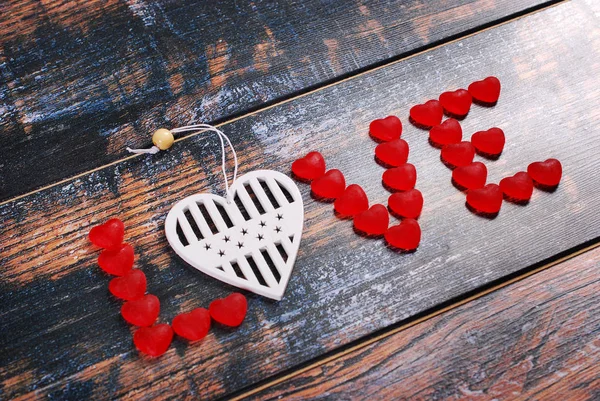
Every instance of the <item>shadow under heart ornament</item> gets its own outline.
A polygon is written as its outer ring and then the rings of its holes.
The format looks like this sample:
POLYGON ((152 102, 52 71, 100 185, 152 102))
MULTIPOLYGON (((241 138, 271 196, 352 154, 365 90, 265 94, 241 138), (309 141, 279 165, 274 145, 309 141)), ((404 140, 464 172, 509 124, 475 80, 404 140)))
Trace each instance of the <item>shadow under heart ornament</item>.
MULTIPOLYGON (((165 231, 168 242, 177 254, 186 262, 203 273, 234 286, 276 300, 282 298, 291 275, 298 251, 302 233, 304 213, 302 197, 298 188, 291 178, 279 172, 270 170, 257 170, 237 178, 237 155, 228 137, 215 127, 205 124, 172 129, 170 133, 191 132, 197 134, 210 131, 218 134, 221 144, 223 173, 225 181, 226 197, 205 193, 191 195, 176 203, 168 213, 165 223, 165 231), (228 186, 224 139, 231 149, 234 159, 234 168, 232 184, 228 186)), ((145 150, 129 150, 136 153, 155 153, 162 149, 159 142, 154 139, 155 147, 145 150)))

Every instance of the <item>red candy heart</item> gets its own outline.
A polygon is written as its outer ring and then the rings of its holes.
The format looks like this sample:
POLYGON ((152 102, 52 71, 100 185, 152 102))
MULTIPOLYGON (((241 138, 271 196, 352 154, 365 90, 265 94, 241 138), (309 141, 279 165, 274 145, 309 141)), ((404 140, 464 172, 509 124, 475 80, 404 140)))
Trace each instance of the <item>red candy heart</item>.
POLYGON ((429 133, 429 137, 430 141, 434 146, 441 147, 448 144, 459 143, 462 139, 462 129, 459 122, 454 119, 450 118, 445 120, 442 124, 437 125, 432 128, 429 133))
POLYGON ((442 148, 441 155, 441 160, 452 167, 464 166, 472 163, 475 155, 475 150, 473 146, 470 142, 465 141, 455 144, 450 144, 446 145, 442 148))
POLYGON ((548 159, 543 162, 534 162, 529 165, 527 171, 530 177, 538 184, 544 187, 556 187, 560 182, 562 175, 562 164, 556 159, 548 159))
POLYGON ((367 196, 362 188, 356 184, 352 184, 348 186, 340 197, 335 200, 334 207, 335 211, 342 217, 350 217, 369 209, 369 204, 367 196))
POLYGON ((98 263, 101 269, 110 274, 118 276, 122 276, 128 273, 132 268, 134 261, 134 251, 132 246, 128 244, 124 244, 115 250, 104 249, 100 254, 98 258, 98 263))
POLYGON ((415 166, 409 163, 404 164, 385 171, 382 177, 384 186, 393 191, 406 191, 414 188, 417 176, 415 166))
POLYGON ((452 171, 452 179, 456 185, 463 189, 474 189, 481 188, 485 185, 487 177, 487 168, 482 162, 474 162, 468 165, 458 167, 452 171))
POLYGON ((197 308, 188 313, 180 314, 173 319, 172 325, 174 332, 187 340, 194 341, 200 340, 206 336, 210 328, 211 322, 209 311, 203 308, 197 308))
POLYGON ((505 136, 503 131, 499 128, 492 128, 486 131, 480 131, 473 134, 471 138, 471 142, 478 153, 484 156, 488 156, 497 157, 502 153, 505 142, 505 136))
POLYGON ((469 190, 466 199, 467 203, 474 211, 479 213, 493 215, 499 212, 501 208, 503 198, 502 191, 498 185, 494 184, 488 184, 482 188, 469 190))
POLYGON ((243 321, 246 315, 247 309, 247 300, 241 293, 234 293, 225 298, 215 300, 209 304, 209 311, 212 318, 219 323, 228 326, 235 327, 240 325, 243 321))
POLYGON ((413 106, 410 110, 410 116, 414 123, 419 126, 429 128, 437 125, 441 123, 443 116, 443 109, 439 101, 435 100, 430 100, 423 104, 413 106))
POLYGON ((156 296, 149 294, 139 299, 125 302, 121 308, 121 314, 126 321, 136 326, 151 326, 156 320, 160 311, 160 302, 156 296))
POLYGON ((369 128, 370 133, 371 137, 378 141, 386 142, 392 140, 397 139, 401 136, 402 130, 402 124, 399 118, 395 116, 389 116, 383 119, 378 119, 371 122, 369 128))
POLYGON ((354 216, 354 228, 361 233, 371 236, 381 236, 387 231, 389 223, 389 217, 388 212, 385 206, 377 203, 367 210, 354 216))
POLYGON ((328 171, 322 176, 314 180, 311 185, 311 191, 315 197, 326 200, 338 198, 343 193, 346 186, 343 174, 338 169, 333 169, 328 171))
POLYGON ((409 147, 406 141, 400 138, 389 142, 382 143, 377 146, 375 150, 375 155, 379 162, 380 162, 386 166, 391 166, 395 167, 407 162, 409 151, 409 147))
POLYGON ((90 231, 88 237, 92 243, 102 248, 111 249, 119 248, 124 238, 124 225, 118 218, 108 219, 104 224, 93 227, 90 231))
POLYGON ((531 198, 533 190, 533 183, 531 177, 525 172, 518 172, 513 176, 504 178, 500 181, 499 185, 505 196, 508 199, 522 202, 527 201, 531 198))
POLYGON ((445 92, 440 95, 439 100, 443 108, 448 115, 463 117, 467 115, 470 109, 472 102, 472 96, 467 90, 463 89, 459 89, 452 92, 445 92))
POLYGON ((133 300, 140 299, 145 294, 147 282, 145 274, 140 270, 134 269, 122 277, 118 277, 111 280, 109 284, 109 291, 118 298, 125 300, 133 300))
POLYGON ((386 241, 391 247, 405 251, 411 251, 416 249, 420 243, 421 235, 421 230, 417 221, 413 219, 403 219, 400 224, 392 227, 386 232, 384 236, 386 241))
POLYGON ((474 82, 469 85, 468 90, 474 100, 478 101, 478 102, 491 105, 496 103, 499 97, 501 88, 500 81, 495 77, 491 76, 486 78, 483 80, 474 82))
POLYGON ((168 324, 159 324, 152 327, 144 327, 140 328, 134 333, 133 340, 136 347, 139 351, 147 355, 154 357, 160 356, 166 352, 170 345, 173 337, 173 331, 168 324))
POLYGON ((325 173, 326 167, 325 161, 323 157, 319 152, 314 151, 308 153, 306 156, 293 162, 291 167, 294 175, 302 180, 311 181, 322 176, 325 173))
POLYGON ((423 205, 423 198, 421 192, 417 189, 412 189, 407 191, 394 193, 388 198, 388 205, 392 213, 397 217, 416 219, 421 213, 423 205))

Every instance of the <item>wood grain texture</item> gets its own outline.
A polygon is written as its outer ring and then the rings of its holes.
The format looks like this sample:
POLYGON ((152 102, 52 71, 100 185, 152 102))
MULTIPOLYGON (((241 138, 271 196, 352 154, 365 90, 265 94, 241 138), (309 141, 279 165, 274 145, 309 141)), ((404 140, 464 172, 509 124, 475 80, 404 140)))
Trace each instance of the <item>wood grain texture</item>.
POLYGON ((222 2, 211 1, 79 0, 8 0, 0 3, 0 134, 3 145, 0 149, 0 201, 125 157, 125 146, 149 146, 150 133, 162 126, 171 127, 226 119, 256 107, 365 67, 411 51, 544 3, 540 0, 444 0, 433 3, 416 0, 389 0, 374 2, 351 0, 290 2, 285 0, 222 2))
POLYGON ((323 365, 314 368, 245 399, 266 400, 284 399, 291 400, 320 399, 343 400, 466 400, 598 400, 600 396, 600 249, 596 249, 500 290, 323 365))
POLYGON ((330 87, 221 127, 230 135, 240 157, 242 173, 263 167, 288 172, 292 161, 312 148, 322 151, 330 168, 341 168, 349 182, 363 185, 372 202, 385 202, 389 194, 380 185, 383 169, 373 161, 374 144, 366 131, 371 119, 398 113, 406 124, 403 136, 411 146, 410 161, 418 167, 418 186, 425 198, 422 244, 417 252, 403 256, 388 249, 381 240, 366 240, 353 233, 350 222, 335 219, 331 205, 312 201, 307 185, 299 185, 305 201, 305 229, 296 266, 284 299, 276 303, 249 294, 249 315, 239 330, 214 329, 205 340, 191 348, 179 339, 160 360, 142 360, 132 347, 130 329, 119 316, 119 303, 108 296, 107 279, 96 266, 96 252, 86 239, 90 227, 112 216, 120 216, 127 228, 126 238, 136 248, 136 263, 149 277, 149 290, 162 301, 161 321, 169 321, 178 313, 230 293, 232 289, 187 267, 168 247, 162 228, 165 216, 174 201, 200 191, 222 192, 217 139, 198 135, 177 143, 173 150, 150 157, 138 157, 1 206, 0 301, 0 385, 2 398, 31 399, 36 397, 160 399, 183 396, 213 398, 236 391, 407 318, 600 236, 598 161, 595 146, 600 139, 600 94, 597 90, 600 53, 600 23, 581 2, 569 2, 330 87), (463 125, 466 134, 497 125, 506 132, 508 143, 500 160, 488 163, 490 183, 525 168, 530 161, 556 157, 564 164, 563 182, 554 193, 536 191, 528 206, 506 204, 494 221, 477 217, 465 210, 464 195, 451 186, 449 170, 439 161, 439 151, 428 145, 426 132, 410 126, 406 120, 410 106, 490 74, 499 76, 504 87, 500 102, 493 108, 474 107, 463 125))

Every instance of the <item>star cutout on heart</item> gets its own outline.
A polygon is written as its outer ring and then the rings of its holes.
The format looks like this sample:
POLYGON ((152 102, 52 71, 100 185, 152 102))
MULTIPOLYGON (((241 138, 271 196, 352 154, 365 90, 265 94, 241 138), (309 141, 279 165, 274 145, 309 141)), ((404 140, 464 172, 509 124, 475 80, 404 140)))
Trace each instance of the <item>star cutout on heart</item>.
POLYGON ((221 257, 225 255, 225 252, 223 250, 219 250, 219 256, 221 256, 221 257))
POLYGON ((243 243, 242 242, 238 242, 237 245, 237 246, 240 250, 243 246, 243 243))
POLYGON ((226 243, 230 241, 230 237, 228 236, 224 236, 224 237, 223 239, 226 243))
POLYGON ((258 234, 257 238, 259 241, 264 239, 264 236, 262 234, 258 234))
POLYGON ((204 246, 206 250, 207 250, 211 249, 211 245, 209 244, 205 244, 204 246))

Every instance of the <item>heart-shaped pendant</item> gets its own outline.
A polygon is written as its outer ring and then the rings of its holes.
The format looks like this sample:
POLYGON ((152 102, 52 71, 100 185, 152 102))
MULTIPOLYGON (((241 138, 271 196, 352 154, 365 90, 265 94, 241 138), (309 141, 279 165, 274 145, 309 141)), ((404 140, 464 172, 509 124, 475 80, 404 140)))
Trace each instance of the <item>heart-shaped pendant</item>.
POLYGON ((211 194, 195 194, 177 202, 168 213, 165 223, 166 238, 177 254, 193 267, 221 281, 275 300, 281 300, 288 283, 298 251, 303 227, 304 212, 301 194, 295 183, 284 174, 270 170, 257 170, 237 178, 229 189, 230 203, 225 198, 211 194))

